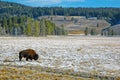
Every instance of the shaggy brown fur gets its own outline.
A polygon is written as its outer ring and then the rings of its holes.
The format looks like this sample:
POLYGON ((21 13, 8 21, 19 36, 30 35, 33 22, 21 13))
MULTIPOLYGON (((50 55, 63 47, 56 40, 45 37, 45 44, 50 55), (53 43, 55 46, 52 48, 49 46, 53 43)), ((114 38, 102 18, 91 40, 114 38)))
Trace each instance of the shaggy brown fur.
POLYGON ((26 61, 28 61, 28 59, 33 60, 31 59, 37 60, 39 57, 37 53, 36 55, 36 52, 32 49, 25 49, 27 50, 23 50, 19 52, 19 59, 21 62, 22 57, 26 58, 26 61))

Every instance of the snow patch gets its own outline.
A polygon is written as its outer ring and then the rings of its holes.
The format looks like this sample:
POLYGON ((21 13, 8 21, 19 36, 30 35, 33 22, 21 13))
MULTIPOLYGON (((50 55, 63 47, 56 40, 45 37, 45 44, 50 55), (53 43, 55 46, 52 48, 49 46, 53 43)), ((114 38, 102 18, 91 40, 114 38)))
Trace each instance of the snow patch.
POLYGON ((104 37, 78 37, 80 36, 75 37, 69 36, 71 37, 41 37, 37 38, 29 37, 30 38, 24 37, 18 37, 14 38, 10 37, 9 38, 3 37, 5 38, 0 37, 0 64, 18 65, 23 66, 25 65, 50 67, 52 68, 65 69, 71 69, 77 72, 81 71, 85 72, 98 71, 98 73, 107 74, 109 74, 108 73, 112 75, 115 74, 120 75, 120 74, 117 73, 120 73, 120 38, 118 37, 110 38, 109 36, 108 38, 104 37), (23 59, 20 63, 18 55, 19 51, 26 49, 29 49, 27 48, 31 48, 35 50, 39 55, 39 59, 36 61, 25 61, 25 59, 23 59), (114 70, 114 72, 110 72, 114 70))

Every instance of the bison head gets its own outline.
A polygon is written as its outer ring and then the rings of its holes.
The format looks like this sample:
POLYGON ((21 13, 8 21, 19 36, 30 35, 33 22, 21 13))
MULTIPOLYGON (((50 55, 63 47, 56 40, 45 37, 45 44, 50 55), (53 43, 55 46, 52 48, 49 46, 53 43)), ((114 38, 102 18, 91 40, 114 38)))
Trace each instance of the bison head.
POLYGON ((37 60, 39 58, 38 54, 35 54, 34 59, 35 60, 37 60))

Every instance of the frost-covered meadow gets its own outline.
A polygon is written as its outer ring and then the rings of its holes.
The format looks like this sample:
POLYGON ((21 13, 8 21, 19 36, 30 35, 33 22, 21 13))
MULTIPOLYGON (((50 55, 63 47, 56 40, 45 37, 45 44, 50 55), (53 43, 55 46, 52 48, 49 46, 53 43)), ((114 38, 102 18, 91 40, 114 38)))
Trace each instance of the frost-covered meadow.
POLYGON ((49 37, 0 37, 0 65, 19 66, 36 66, 47 67, 55 69, 64 70, 70 70, 74 72, 79 73, 85 73, 99 75, 116 76, 120 76, 120 37, 92 37, 74 36, 69 36, 65 37, 61 36, 62 37, 55 36, 51 36, 49 37), (29 49, 27 48, 31 48, 35 50, 39 55, 39 59, 36 61, 25 61, 25 59, 21 59, 23 60, 20 62, 18 56, 19 51, 26 49, 29 49))

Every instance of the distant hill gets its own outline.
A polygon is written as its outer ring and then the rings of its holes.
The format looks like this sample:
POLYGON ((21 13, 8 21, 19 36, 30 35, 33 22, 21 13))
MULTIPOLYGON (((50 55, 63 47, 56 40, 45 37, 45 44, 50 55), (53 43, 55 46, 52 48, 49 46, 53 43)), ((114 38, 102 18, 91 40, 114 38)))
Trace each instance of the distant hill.
POLYGON ((111 23, 112 25, 117 23, 120 19, 120 8, 79 8, 81 7, 77 8, 70 8, 54 7, 32 7, 19 4, 10 2, 6 2, 0 1, 0 18, 2 19, 3 16, 9 17, 10 16, 18 16, 25 15, 30 17, 37 18, 40 16, 52 15, 67 16, 85 16, 87 18, 96 17, 98 19, 104 19, 111 23))
POLYGON ((102 31, 103 35, 107 36, 120 35, 120 24, 119 24, 109 27, 103 29, 102 31))
POLYGON ((97 30, 96 31, 96 34, 101 34, 101 30, 104 28, 106 28, 110 26, 110 22, 109 24, 106 20, 98 20, 98 19, 94 17, 92 18, 93 17, 86 19, 86 17, 82 16, 43 16, 38 18, 40 19, 44 18, 49 20, 56 24, 56 25, 60 27, 64 26, 64 27, 69 33, 70 34, 86 34, 84 32, 86 27, 90 30, 88 32, 90 35, 90 31, 93 29, 97 30))
MULTIPOLYGON (((120 19, 120 8, 79 8, 71 8, 53 7, 34 7, 26 6, 21 4, 9 2, 0 1, 0 25, 2 32, 8 33, 9 29, 8 31, 4 31, 10 28, 9 27, 8 23, 9 19, 17 24, 13 24, 16 25, 11 27, 19 26, 18 25, 18 24, 22 24, 18 18, 18 20, 16 23, 16 19, 14 19, 14 17, 19 17, 23 16, 27 18, 28 17, 33 18, 31 19, 37 20, 41 18, 43 18, 47 19, 53 23, 58 26, 58 28, 67 30, 69 34, 85 34, 86 28, 87 30, 87 34, 91 34, 96 35, 101 34, 101 32, 104 28, 105 29, 111 25, 115 25, 119 23, 120 19), (7 26, 9 28, 3 28, 7 26), (13 19, 10 18, 12 18, 13 16, 13 19), (8 21, 5 21, 6 20, 8 21)), ((25 26, 24 24, 22 27, 25 26)))
MULTIPOLYGON (((30 7, 23 5, 15 3, 10 2, 6 2, 0 1, 0 20, 4 18, 2 17, 8 17, 6 18, 13 16, 17 16, 26 15, 27 16, 28 15, 29 17, 30 13, 29 13, 32 9, 32 7, 30 7)), ((31 11, 31 13, 32 13, 32 12, 31 11)))

